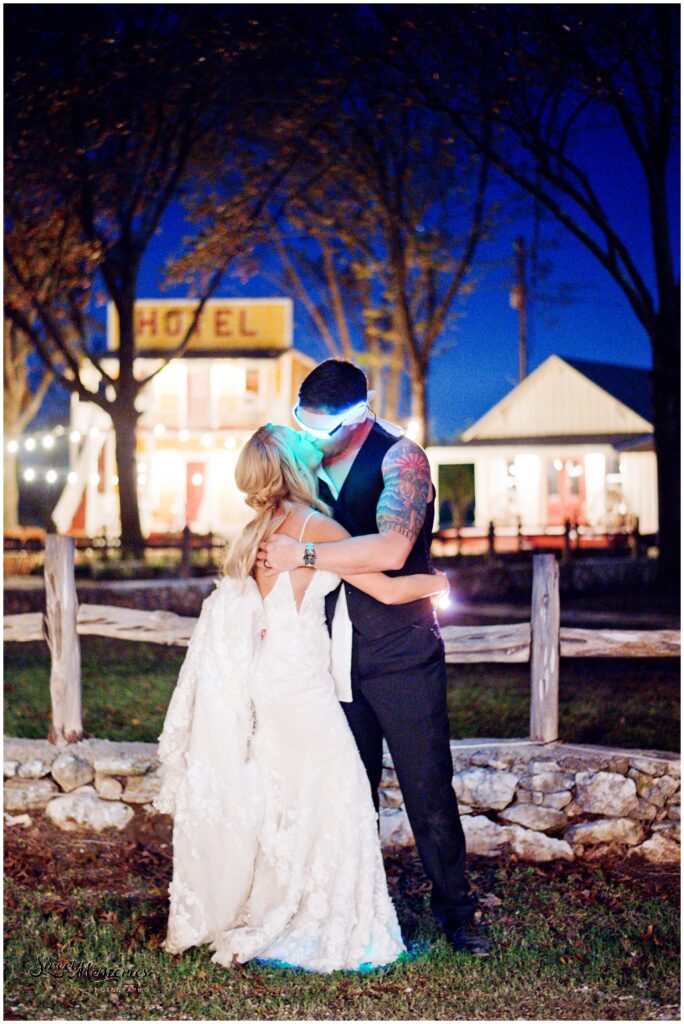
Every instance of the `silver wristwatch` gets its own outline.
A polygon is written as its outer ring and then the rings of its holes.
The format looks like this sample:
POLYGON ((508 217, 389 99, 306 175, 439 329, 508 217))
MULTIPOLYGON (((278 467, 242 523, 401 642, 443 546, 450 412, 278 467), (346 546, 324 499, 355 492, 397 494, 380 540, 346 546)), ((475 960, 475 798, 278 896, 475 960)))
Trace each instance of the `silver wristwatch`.
POLYGON ((314 568, 316 559, 316 551, 313 543, 307 542, 305 545, 303 557, 303 564, 307 567, 314 568))

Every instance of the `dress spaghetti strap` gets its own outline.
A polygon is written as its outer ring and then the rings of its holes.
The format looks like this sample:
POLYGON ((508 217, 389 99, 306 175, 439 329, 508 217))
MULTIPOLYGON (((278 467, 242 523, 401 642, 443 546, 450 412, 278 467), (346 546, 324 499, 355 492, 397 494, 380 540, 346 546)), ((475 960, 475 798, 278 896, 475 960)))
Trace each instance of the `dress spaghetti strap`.
POLYGON ((301 543, 303 539, 305 529, 307 524, 311 517, 315 514, 315 510, 312 510, 306 518, 302 526, 299 538, 299 542, 301 543))

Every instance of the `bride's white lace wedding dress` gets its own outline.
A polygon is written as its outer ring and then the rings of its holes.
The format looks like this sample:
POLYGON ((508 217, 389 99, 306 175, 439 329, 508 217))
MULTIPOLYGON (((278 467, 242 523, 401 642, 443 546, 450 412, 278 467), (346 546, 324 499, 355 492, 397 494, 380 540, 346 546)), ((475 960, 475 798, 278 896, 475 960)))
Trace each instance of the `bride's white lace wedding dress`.
POLYGON ((192 945, 209 944, 213 961, 225 965, 254 959, 279 961, 320 972, 391 964, 405 949, 387 886, 369 783, 354 740, 336 696, 330 669, 330 642, 325 621, 324 596, 339 583, 339 577, 327 571, 315 571, 298 610, 289 574, 283 572, 263 601, 254 580, 222 579, 203 605, 169 708, 159 744, 162 785, 154 806, 174 816, 174 855, 168 927, 163 949, 176 954, 192 945))

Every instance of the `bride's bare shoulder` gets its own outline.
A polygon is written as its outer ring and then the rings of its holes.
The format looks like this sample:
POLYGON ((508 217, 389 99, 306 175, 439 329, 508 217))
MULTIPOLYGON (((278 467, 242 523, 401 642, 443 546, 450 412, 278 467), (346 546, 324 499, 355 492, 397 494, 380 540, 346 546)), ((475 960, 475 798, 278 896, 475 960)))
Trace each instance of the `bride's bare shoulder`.
POLYGON ((306 527, 305 540, 315 542, 331 542, 347 538, 351 535, 335 520, 328 516, 320 512, 316 511, 311 517, 306 527))

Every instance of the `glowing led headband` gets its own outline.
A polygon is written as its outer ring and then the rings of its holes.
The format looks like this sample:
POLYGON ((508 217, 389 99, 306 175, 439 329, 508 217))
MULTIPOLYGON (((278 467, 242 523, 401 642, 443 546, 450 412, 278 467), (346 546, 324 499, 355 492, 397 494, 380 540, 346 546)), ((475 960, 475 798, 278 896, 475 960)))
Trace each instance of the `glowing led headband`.
POLYGON ((298 403, 292 408, 292 414, 296 422, 309 434, 324 439, 332 437, 343 426, 350 426, 364 421, 369 411, 368 401, 375 396, 375 391, 369 391, 366 399, 356 403, 346 410, 331 414, 317 413, 301 410, 298 403))

